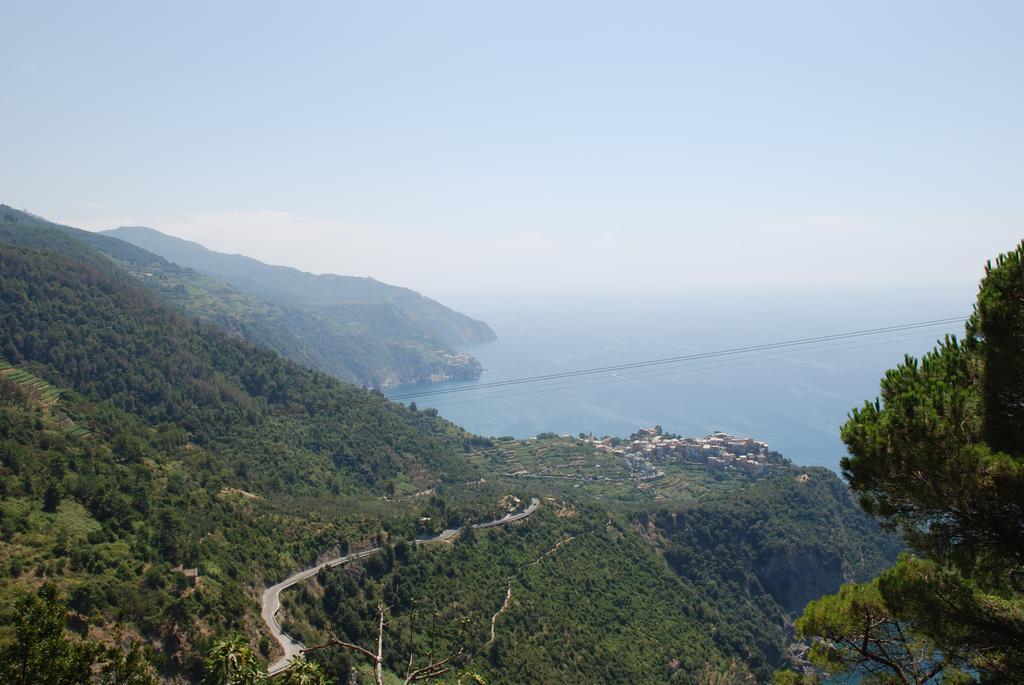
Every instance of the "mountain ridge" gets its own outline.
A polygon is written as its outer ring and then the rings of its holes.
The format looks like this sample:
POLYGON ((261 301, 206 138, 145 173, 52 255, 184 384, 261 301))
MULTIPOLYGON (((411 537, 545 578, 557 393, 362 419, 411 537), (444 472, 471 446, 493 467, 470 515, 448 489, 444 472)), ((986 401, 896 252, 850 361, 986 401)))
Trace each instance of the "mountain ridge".
POLYGON ((340 302, 392 302, 407 315, 426 324, 441 343, 450 345, 485 342, 495 339, 495 335, 488 325, 455 311, 430 298, 405 287, 388 284, 371 277, 311 273, 294 267, 269 264, 239 253, 228 254, 208 249, 199 243, 171 236, 152 228, 136 226, 111 229, 100 233, 121 239, 155 253, 171 261, 221 279, 250 294, 288 298, 293 304, 324 305, 340 302), (447 324, 442 317, 452 319, 447 324))
MULTIPOLYGON (((292 303, 293 297, 275 302, 240 290, 230 284, 111 235, 65 226, 0 204, 0 232, 9 243, 55 249, 95 263, 113 261, 125 272, 189 315, 214 324, 233 336, 274 350, 306 366, 312 367, 354 384, 376 388, 435 380, 476 378, 483 370, 472 356, 457 354, 454 348, 440 340, 425 324, 408 316, 390 301, 353 301, 313 306, 292 303), (93 253, 76 249, 73 242, 93 248, 93 253)), ((463 316, 407 289, 381 285, 396 292, 407 292, 406 300, 432 302, 434 310, 463 316)))

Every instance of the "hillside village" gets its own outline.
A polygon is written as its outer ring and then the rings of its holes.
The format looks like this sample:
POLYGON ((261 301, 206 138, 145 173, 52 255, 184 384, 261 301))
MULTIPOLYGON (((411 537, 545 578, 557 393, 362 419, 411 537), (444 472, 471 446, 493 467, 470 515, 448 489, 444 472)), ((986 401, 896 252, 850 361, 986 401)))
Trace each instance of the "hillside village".
POLYGON ((763 476, 772 465, 781 465, 787 463, 780 453, 769 451, 767 443, 750 438, 742 438, 718 431, 698 439, 664 434, 660 426, 641 429, 627 440, 621 440, 616 438, 587 436, 582 440, 593 445, 595 449, 612 454, 624 460, 635 480, 647 480, 662 477, 664 473, 661 464, 687 462, 706 465, 710 468, 741 471, 753 476, 763 476))

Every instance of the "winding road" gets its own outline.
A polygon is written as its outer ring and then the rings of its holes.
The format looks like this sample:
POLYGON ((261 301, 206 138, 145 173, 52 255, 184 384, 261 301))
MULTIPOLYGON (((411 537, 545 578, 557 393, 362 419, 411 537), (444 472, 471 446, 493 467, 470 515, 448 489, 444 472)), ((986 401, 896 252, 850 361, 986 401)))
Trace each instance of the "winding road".
MULTIPOLYGON (((318 573, 321 569, 341 565, 354 560, 361 559, 381 551, 381 546, 366 550, 331 559, 295 573, 284 580, 265 589, 262 596, 262 607, 261 616, 273 636, 282 647, 285 655, 268 666, 268 675, 274 675, 286 669, 293 658, 301 654, 306 647, 299 642, 283 632, 275 616, 280 609, 280 592, 318 573)), ((540 504, 540 500, 533 496, 529 505, 520 511, 508 514, 500 519, 473 525, 474 529, 494 527, 520 520, 532 514, 540 504)), ((449 540, 458 533, 460 529, 447 529, 434 536, 422 536, 415 539, 413 544, 425 544, 449 540)))

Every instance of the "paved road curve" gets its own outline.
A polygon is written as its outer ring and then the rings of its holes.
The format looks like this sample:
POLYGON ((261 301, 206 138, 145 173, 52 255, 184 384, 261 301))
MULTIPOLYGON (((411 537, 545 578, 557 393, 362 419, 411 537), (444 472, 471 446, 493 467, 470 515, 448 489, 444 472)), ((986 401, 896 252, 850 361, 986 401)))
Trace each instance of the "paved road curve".
MULTIPOLYGON (((381 547, 371 549, 335 558, 295 573, 284 580, 265 589, 262 598, 262 618, 273 636, 281 646, 284 652, 284 656, 270 665, 267 673, 273 675, 284 670, 293 658, 301 654, 306 647, 283 632, 277 620, 276 615, 280 608, 280 595, 281 591, 318 573, 321 569, 341 565, 353 560, 364 558, 380 551, 381 547)), ((498 526, 520 520, 532 514, 540 504, 539 498, 533 497, 529 506, 520 511, 508 514, 502 518, 471 526, 477 529, 498 526)), ((447 529, 437 535, 419 537, 414 540, 414 544, 424 544, 448 540, 458 533, 458 529, 447 529)))

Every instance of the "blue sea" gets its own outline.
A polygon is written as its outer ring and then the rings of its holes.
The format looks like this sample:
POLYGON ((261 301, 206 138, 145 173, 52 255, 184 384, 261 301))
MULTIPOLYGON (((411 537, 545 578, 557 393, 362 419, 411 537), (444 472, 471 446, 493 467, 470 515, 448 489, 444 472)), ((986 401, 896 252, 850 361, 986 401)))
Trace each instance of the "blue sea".
MULTIPOLYGON (((921 355, 946 333, 961 334, 963 325, 955 324, 873 336, 564 379, 416 398, 418 407, 435 407, 445 417, 477 434, 526 438, 544 432, 625 436, 644 426, 661 425, 665 431, 698 437, 717 430, 762 440, 798 464, 837 468, 845 450, 838 433, 850 410, 877 395, 881 377, 907 354, 921 355)), ((448 297, 444 303, 490 324, 499 337, 495 342, 463 347, 480 360, 486 372, 478 381, 402 386, 389 390, 390 395, 473 387, 497 381, 731 349, 969 314, 976 292, 974 285, 921 288, 868 288, 844 290, 725 292, 699 291, 669 295, 517 297, 448 297)))

